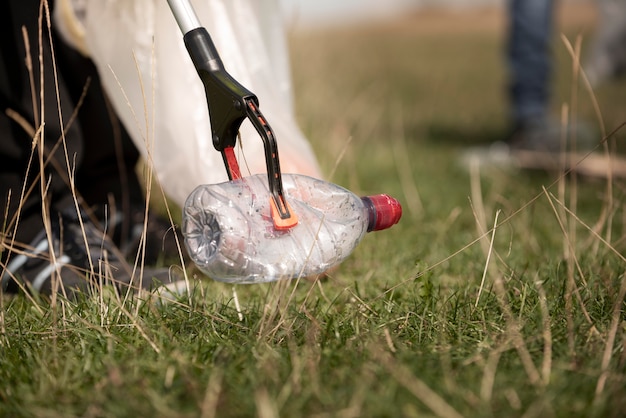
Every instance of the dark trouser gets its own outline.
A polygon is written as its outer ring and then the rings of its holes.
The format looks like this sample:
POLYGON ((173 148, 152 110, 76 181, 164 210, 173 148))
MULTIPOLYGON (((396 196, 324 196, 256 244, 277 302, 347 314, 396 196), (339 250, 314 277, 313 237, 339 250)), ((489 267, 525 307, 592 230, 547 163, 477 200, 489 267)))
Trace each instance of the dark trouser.
POLYGON ((57 210, 72 203, 71 190, 68 184, 68 171, 73 174, 77 194, 90 206, 114 202, 117 208, 126 210, 130 204, 143 204, 143 194, 135 170, 139 155, 129 136, 109 106, 93 63, 63 42, 53 29, 48 33, 44 16, 43 42, 39 42, 39 0, 3 0, 0 10, 0 26, 3 34, 0 38, 0 161, 0 215, 3 225, 0 232, 12 235, 14 218, 18 208, 24 184, 33 190, 21 202, 21 211, 16 238, 20 242, 28 242, 42 227, 42 194, 38 148, 32 148, 34 134, 7 115, 7 109, 23 118, 35 131, 41 126, 46 152, 44 160, 51 154, 52 160, 44 169, 45 202, 57 210), (26 51, 22 30, 23 26, 27 32, 30 45, 33 86, 25 63, 26 51), (51 37, 56 61, 56 76, 58 83, 58 99, 50 43, 51 37), (65 136, 66 155, 61 138, 61 126, 66 129, 65 136), (43 54, 43 74, 40 73, 40 47, 43 54), (43 116, 39 114, 43 106, 43 116), (43 104, 40 95, 43 91, 43 104))
POLYGON ((546 118, 550 96, 549 86, 552 57, 551 48, 554 5, 553 0, 509 0, 509 10, 510 22, 508 43, 507 48, 510 79, 510 88, 509 92, 512 106, 512 117, 515 123, 522 123, 529 120, 546 118))

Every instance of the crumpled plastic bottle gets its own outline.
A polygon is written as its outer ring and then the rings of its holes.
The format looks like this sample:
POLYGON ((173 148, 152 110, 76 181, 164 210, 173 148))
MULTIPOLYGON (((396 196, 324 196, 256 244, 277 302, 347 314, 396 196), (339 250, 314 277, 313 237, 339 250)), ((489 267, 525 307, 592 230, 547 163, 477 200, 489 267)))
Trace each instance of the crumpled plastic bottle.
POLYGON ((402 209, 398 201, 385 194, 361 198, 343 187, 308 176, 292 174, 282 174, 284 197, 298 218, 298 225, 283 231, 275 228, 270 213, 270 197, 266 175, 256 175, 218 184, 198 186, 188 197, 184 206, 182 229, 186 247, 191 258, 198 268, 214 280, 236 283, 259 283, 289 278, 306 277, 320 274, 341 262, 349 255, 367 232, 389 228, 400 220, 402 209))

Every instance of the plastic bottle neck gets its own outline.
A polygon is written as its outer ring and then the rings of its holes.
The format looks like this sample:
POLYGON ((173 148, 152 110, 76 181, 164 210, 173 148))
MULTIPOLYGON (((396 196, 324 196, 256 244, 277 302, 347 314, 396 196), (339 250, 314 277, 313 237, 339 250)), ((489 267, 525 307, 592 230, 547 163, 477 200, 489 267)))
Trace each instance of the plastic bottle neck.
POLYGON ((367 232, 377 231, 389 228, 399 222, 402 214, 402 208, 399 202, 394 198, 385 194, 378 194, 380 195, 366 196, 361 198, 368 212, 368 216, 369 218, 367 232))

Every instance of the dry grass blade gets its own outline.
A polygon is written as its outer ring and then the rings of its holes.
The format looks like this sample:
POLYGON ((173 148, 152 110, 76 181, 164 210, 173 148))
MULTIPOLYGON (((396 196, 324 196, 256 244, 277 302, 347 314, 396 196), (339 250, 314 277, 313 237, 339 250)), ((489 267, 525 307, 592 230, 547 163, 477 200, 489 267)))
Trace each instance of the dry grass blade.
POLYGON ((236 286, 233 286, 232 290, 234 303, 235 303, 235 307, 237 312, 238 318, 240 322, 244 320, 244 317, 241 308, 238 295, 236 291, 236 286))
POLYGON ((218 416, 219 397, 222 389, 224 373, 222 369, 218 368, 214 368, 210 376, 206 389, 200 413, 200 418, 214 418, 218 416))
POLYGON ((591 233, 593 237, 601 242, 609 250, 622 261, 626 263, 626 257, 621 253, 609 242, 603 237, 593 228, 588 225, 579 217, 574 213, 569 210, 560 200, 556 199, 553 195, 549 195, 549 200, 551 203, 555 202, 561 206, 567 213, 569 215, 573 217, 577 222, 591 233))
POLYGON ((542 384, 541 378, 526 345, 523 335, 520 331, 520 325, 513 315, 507 299, 505 287, 501 276, 497 276, 494 282, 494 289, 498 298, 499 305, 502 308, 507 325, 507 333, 510 337, 513 345, 517 351, 524 369, 531 384, 536 385, 542 384))
POLYGON ((538 291, 540 311, 541 309, 544 347, 543 360, 541 370, 542 379, 544 385, 548 385, 550 383, 550 379, 552 364, 552 337, 550 315, 547 303, 547 297, 541 281, 535 280, 535 285, 538 291))
POLYGON ((345 142, 334 163, 333 167, 327 177, 328 179, 332 181, 339 166, 341 162, 344 158, 348 150, 353 139, 353 137, 349 136, 345 142))
POLYGON ((407 367, 398 362, 394 361, 393 357, 375 348, 371 350, 374 358, 379 363, 388 371, 395 380, 403 386, 421 402, 429 408, 436 416, 446 418, 460 418, 463 416, 420 379, 413 375, 407 367))
MULTIPOLYGON (((500 348, 492 349, 486 361, 481 382, 480 391, 480 396, 483 401, 490 402, 492 398, 495 379, 498 364, 502 354, 507 349, 503 346, 500 348)), ((507 341, 505 345, 506 346, 510 345, 507 341)))
POLYGON ((570 214, 575 217, 574 213, 557 199, 552 197, 544 187, 544 192, 556 217, 563 236, 564 241, 570 257, 567 258, 568 264, 568 270, 565 297, 566 310, 566 318, 568 326, 568 340, 570 356, 574 356, 575 350, 575 340, 576 330, 574 325, 573 312, 574 308, 572 298, 574 294, 582 311, 586 320, 591 326, 591 332, 597 334, 598 332, 589 314, 582 298, 574 277, 573 271, 571 266, 575 265, 578 271, 580 279, 584 282, 584 275, 577 258, 574 244, 569 238, 569 234, 556 207, 554 205, 554 199, 559 203, 560 207, 570 214))
POLYGON ((575 49, 564 34, 561 34, 561 40, 565 46, 572 60, 572 66, 575 73, 574 81, 577 81, 579 76, 581 78, 592 104, 600 129, 603 140, 602 144, 605 156, 608 162, 606 165, 606 176, 607 204, 601 218, 606 224, 607 241, 611 241, 612 222, 613 224, 612 213, 614 195, 613 186, 613 154, 609 149, 609 143, 604 138, 607 138, 606 128, 598 100, 589 80, 580 62, 580 43, 582 40, 580 36, 577 39, 577 44, 575 49))
POLYGON ((595 393, 597 399, 602 395, 608 378, 610 374, 609 366, 611 361, 614 350, 614 346, 619 325, 623 321, 622 316, 623 313, 622 308, 623 303, 626 296, 626 275, 622 275, 622 278, 619 292, 613 306, 610 326, 605 347, 602 358, 602 363, 601 368, 602 372, 598 380, 595 393))
POLYGON ((277 418, 280 416, 275 405, 266 388, 262 387, 256 390, 254 394, 257 411, 259 418, 277 418))
POLYGON ((490 231, 485 232, 487 228, 487 221, 486 210, 484 205, 480 174, 480 167, 478 161, 472 161, 470 168, 470 183, 471 197, 470 204, 476 222, 476 226, 478 230, 478 233, 481 239, 480 243, 484 253, 487 254, 489 244, 486 240, 490 231))
POLYGON ((483 290, 485 281, 487 274, 492 253, 493 249, 493 245, 495 238, 498 222, 498 218, 500 213, 499 209, 496 213, 494 221, 494 225, 492 229, 492 235, 490 241, 482 277, 479 289, 474 306, 477 307, 483 290))
POLYGON ((395 130, 397 131, 397 140, 392 142, 392 150, 404 196, 407 202, 407 206, 414 221, 421 219, 424 211, 423 205, 411 168, 410 154, 407 147, 404 126, 405 125, 402 110, 396 111, 397 117, 395 130))

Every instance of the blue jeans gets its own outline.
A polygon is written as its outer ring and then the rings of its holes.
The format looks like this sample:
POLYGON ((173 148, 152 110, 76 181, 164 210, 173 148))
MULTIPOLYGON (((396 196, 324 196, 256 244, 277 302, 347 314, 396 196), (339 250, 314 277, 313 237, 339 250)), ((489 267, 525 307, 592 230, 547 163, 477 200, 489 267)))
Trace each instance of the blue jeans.
POLYGON ((553 18, 553 0, 509 0, 509 35, 507 47, 507 55, 509 75, 509 96, 513 121, 517 125, 545 119, 548 109, 550 96, 549 87, 551 64, 551 42, 553 18))

